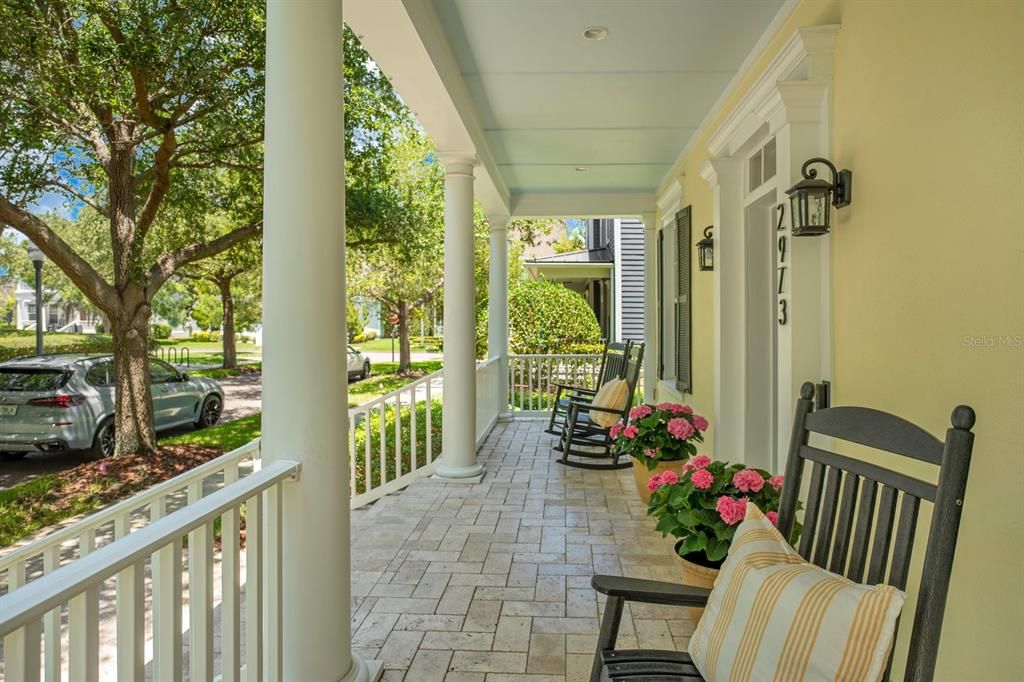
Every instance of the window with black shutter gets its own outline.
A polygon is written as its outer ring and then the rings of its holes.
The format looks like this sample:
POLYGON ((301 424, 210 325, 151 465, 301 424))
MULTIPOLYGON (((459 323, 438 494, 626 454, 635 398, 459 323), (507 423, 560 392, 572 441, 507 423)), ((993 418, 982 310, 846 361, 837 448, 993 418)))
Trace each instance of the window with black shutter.
POLYGON ((665 315, 664 300, 665 278, 664 255, 664 230, 660 230, 658 234, 657 251, 657 265, 658 269, 657 288, 657 309, 658 331, 658 366, 657 375, 659 379, 664 379, 665 315))
POLYGON ((687 207, 676 214, 676 240, 678 271, 675 303, 676 341, 676 369, 675 373, 677 390, 684 393, 692 393, 691 288, 691 208, 687 207))

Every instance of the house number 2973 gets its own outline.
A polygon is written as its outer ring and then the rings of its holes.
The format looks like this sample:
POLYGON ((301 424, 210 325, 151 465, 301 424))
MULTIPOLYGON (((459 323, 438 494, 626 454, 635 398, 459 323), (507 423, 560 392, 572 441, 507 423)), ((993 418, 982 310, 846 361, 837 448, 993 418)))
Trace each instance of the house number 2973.
POLYGON ((785 204, 777 205, 778 213, 777 233, 779 233, 777 245, 779 258, 777 271, 778 273, 778 282, 777 289, 779 310, 778 325, 786 325, 788 322, 788 317, 787 300, 781 296, 785 293, 785 288, 786 272, 788 268, 786 257, 787 257, 787 237, 784 232, 784 228, 782 224, 785 211, 785 204))

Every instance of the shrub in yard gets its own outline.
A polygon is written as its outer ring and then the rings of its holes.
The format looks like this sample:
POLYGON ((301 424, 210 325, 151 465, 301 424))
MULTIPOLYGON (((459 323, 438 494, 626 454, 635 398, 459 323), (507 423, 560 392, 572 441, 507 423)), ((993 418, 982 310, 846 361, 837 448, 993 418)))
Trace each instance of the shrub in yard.
POLYGON ((152 334, 155 339, 170 339, 172 328, 169 324, 157 323, 152 326, 152 334))
MULTIPOLYGON (((101 334, 91 335, 71 333, 54 333, 44 334, 44 353, 107 353, 112 352, 112 342, 110 336, 101 334)), ((34 331, 23 332, 5 330, 0 335, 0 362, 35 354, 35 340, 34 331)))
POLYGON ((599 344, 601 333, 596 317, 583 296, 558 283, 542 280, 519 280, 510 291, 509 306, 509 338, 510 352, 518 354, 573 353, 583 344, 599 344))
POLYGON ((200 330, 192 333, 190 340, 194 342, 216 342, 220 340, 220 332, 216 331, 204 331, 200 330))

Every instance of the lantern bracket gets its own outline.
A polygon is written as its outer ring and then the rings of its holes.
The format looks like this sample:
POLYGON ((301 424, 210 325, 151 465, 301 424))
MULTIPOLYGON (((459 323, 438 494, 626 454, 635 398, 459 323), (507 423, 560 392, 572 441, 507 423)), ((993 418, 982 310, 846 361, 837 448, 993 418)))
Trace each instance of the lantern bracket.
POLYGON ((814 157, 804 162, 801 168, 801 174, 806 179, 813 179, 817 177, 817 170, 809 167, 816 163, 827 166, 831 173, 833 189, 832 205, 837 208, 845 207, 851 203, 852 195, 852 171, 847 169, 837 170, 834 164, 826 158, 820 157, 814 157))

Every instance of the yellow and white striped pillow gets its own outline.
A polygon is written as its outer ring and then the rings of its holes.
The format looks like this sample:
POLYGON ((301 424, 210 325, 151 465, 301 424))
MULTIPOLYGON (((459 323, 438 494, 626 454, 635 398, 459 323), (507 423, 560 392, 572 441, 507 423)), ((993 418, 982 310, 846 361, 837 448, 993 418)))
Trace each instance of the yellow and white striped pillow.
POLYGON ((878 681, 884 672, 905 593, 887 585, 863 586, 804 561, 756 506, 748 503, 745 520, 740 523, 703 615, 688 645, 693 662, 708 682, 825 681, 878 681))

